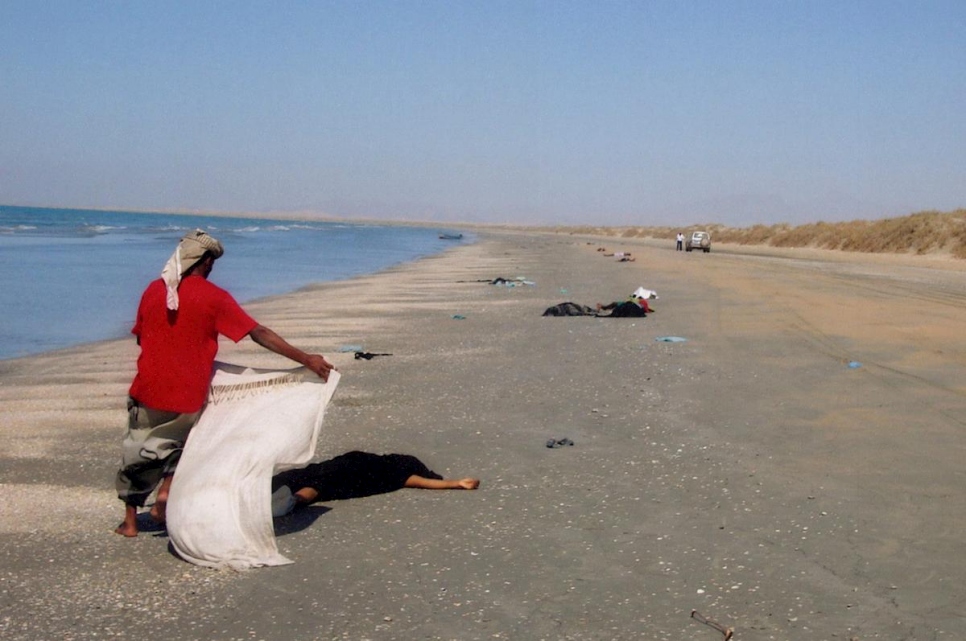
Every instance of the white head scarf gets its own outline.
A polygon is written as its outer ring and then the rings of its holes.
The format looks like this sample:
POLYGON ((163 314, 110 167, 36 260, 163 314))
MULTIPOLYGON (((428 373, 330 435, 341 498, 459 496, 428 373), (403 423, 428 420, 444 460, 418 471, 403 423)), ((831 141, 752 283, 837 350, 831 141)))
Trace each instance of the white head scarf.
POLYGON ((183 237, 174 252, 165 265, 161 273, 161 277, 165 282, 167 290, 166 305, 169 310, 177 310, 179 306, 178 290, 183 274, 197 263, 206 252, 210 252, 216 259, 224 254, 223 246, 219 241, 200 229, 196 229, 183 237))

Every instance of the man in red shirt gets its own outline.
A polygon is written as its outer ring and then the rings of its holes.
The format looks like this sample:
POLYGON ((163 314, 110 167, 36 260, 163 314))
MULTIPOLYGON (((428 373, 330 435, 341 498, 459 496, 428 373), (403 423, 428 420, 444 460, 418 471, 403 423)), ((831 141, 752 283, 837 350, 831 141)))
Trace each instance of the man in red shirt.
POLYGON ((200 417, 207 397, 220 334, 237 343, 247 335, 263 347, 297 362, 326 380, 333 367, 322 355, 307 353, 291 345, 275 332, 252 319, 228 293, 207 280, 215 261, 224 251, 220 242, 201 230, 194 230, 182 239, 162 272, 162 277, 148 285, 141 299, 133 332, 141 349, 137 364, 137 373, 129 391, 128 410, 128 431, 122 446, 122 464, 115 483, 119 498, 125 502, 125 519, 114 532, 132 538, 138 535, 137 510, 157 487, 158 493, 150 515, 163 523, 169 487, 188 434, 200 417))

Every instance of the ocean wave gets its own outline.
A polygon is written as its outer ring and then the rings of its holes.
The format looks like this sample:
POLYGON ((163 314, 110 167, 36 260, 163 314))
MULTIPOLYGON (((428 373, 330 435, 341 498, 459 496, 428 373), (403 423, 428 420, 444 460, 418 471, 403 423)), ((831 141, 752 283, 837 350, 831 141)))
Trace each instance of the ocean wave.
POLYGON ((172 224, 167 225, 159 225, 147 227, 144 229, 148 232, 153 233, 176 232, 180 232, 188 229, 189 228, 183 225, 172 224))
POLYGON ((9 277, 0 291, 17 304, 0 305, 0 326, 6 330, 0 338, 0 359, 59 348, 87 341, 128 336, 132 310, 145 284, 152 279, 181 236, 200 226, 224 242, 232 263, 218 269, 217 283, 226 287, 240 303, 277 295, 317 282, 332 282, 370 273, 441 250, 441 242, 427 230, 311 221, 193 217, 162 214, 12 208, 0 205, 0 255, 34 267, 15 278, 9 277), (124 265, 109 279, 102 278, 105 265, 124 265), (358 251, 372 246, 380 251, 358 251), (286 261, 277 260, 284 251, 286 261))
POLYGON ((19 225, 9 226, 0 226, 0 233, 7 234, 11 234, 19 232, 30 231, 35 231, 39 228, 37 226, 20 224, 19 225))
POLYGON ((83 225, 79 226, 78 231, 82 234, 100 234, 109 233, 113 231, 126 230, 127 226, 116 226, 100 224, 91 224, 87 225, 83 225))

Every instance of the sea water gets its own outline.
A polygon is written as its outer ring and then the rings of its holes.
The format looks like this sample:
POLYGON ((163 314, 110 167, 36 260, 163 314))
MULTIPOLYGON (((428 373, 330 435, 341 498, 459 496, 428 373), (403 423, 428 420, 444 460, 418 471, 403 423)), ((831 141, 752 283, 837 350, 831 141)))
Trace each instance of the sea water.
POLYGON ((375 272, 453 247, 454 241, 439 239, 440 229, 334 222, 301 222, 264 219, 0 206, 0 359, 29 355, 92 341, 129 336, 142 290, 152 280, 157 278, 182 235, 199 227, 221 240, 226 252, 217 262, 209 280, 229 291, 241 303, 268 296, 285 293, 312 283, 338 280, 375 272))

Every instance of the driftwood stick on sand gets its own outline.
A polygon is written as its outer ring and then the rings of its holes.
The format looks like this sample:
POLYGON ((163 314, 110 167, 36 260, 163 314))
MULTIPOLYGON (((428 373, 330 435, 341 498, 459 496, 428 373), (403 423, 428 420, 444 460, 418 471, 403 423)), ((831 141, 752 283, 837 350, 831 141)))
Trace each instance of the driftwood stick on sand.
POLYGON ((702 615, 695 610, 691 610, 691 618, 720 632, 724 635, 724 640, 729 641, 733 637, 734 629, 729 627, 726 627, 715 621, 702 615))

